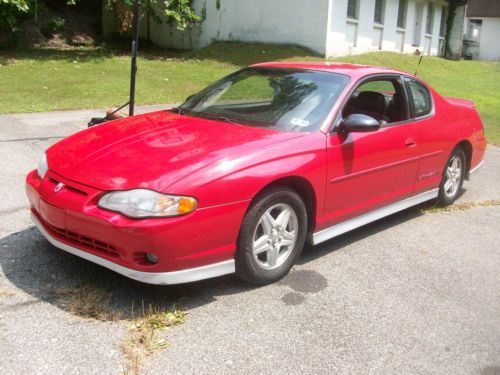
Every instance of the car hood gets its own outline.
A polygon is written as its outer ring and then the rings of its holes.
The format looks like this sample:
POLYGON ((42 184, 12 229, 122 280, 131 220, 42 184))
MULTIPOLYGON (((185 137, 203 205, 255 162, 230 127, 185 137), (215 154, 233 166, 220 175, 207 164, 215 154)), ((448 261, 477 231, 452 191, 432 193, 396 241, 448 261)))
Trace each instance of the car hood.
MULTIPOLYGON (((205 173, 222 161, 231 169, 231 160, 238 160, 238 169, 244 168, 245 157, 272 144, 301 136, 300 134, 232 124, 210 120, 179 115, 166 111, 161 111, 113 121, 77 133, 57 143, 47 150, 47 158, 50 169, 64 178, 102 190, 124 190, 142 187, 164 192, 173 184, 194 173, 205 173)), ((171 193, 184 193, 177 191, 171 193)))

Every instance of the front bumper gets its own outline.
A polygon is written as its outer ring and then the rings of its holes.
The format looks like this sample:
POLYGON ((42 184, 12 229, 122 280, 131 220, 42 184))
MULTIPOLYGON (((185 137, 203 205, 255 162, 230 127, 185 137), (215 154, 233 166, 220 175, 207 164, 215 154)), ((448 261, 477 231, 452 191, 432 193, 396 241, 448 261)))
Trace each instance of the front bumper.
POLYGON ((26 178, 26 192, 31 204, 31 212, 33 220, 40 231, 54 246, 138 281, 154 284, 173 284, 189 282, 235 272, 234 257, 239 227, 249 202, 241 202, 215 207, 200 208, 191 214, 179 217, 136 220, 99 208, 97 202, 104 192, 65 179, 49 170, 42 181, 34 170, 26 178), (154 253, 160 259, 156 265, 147 262, 145 253, 154 253), (62 190, 54 191, 58 183, 64 183, 62 190))
POLYGON ((89 261, 95 263, 127 277, 145 283, 161 285, 167 285, 185 283, 229 274, 235 272, 235 264, 234 259, 199 267, 177 271, 169 272, 144 272, 131 269, 92 254, 67 244, 58 240, 47 231, 35 215, 32 214, 31 217, 34 223, 42 234, 51 244, 60 249, 89 261))

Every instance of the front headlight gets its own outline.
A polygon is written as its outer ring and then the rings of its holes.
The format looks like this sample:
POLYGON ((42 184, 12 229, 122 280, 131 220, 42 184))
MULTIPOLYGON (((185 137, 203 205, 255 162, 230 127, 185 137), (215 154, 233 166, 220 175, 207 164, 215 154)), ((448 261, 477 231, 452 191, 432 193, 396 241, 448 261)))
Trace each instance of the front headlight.
POLYGON ((43 179, 48 169, 48 166, 46 154, 44 153, 42 157, 41 157, 38 165, 37 172, 40 178, 43 179))
POLYGON ((151 190, 143 189, 134 189, 134 190, 110 192, 106 194, 99 200, 98 204, 101 208, 122 213, 126 216, 134 218, 157 217, 170 217, 182 215, 189 213, 195 210, 197 206, 197 201, 195 198, 183 196, 166 195, 151 190))

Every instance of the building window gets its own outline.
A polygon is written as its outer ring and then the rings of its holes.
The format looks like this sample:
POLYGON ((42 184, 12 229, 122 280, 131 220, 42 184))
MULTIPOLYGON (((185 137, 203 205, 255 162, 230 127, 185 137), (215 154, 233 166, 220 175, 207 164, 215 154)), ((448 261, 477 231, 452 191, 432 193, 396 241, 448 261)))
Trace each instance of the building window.
POLYGON ((480 32, 482 25, 482 20, 476 19, 470 19, 468 25, 468 27, 466 37, 467 40, 475 41, 479 41, 480 32))
POLYGON ((426 24, 426 34, 432 34, 433 25, 434 17, 434 9, 433 4, 430 0, 428 3, 427 13, 426 24))
POLYGON ((376 0, 375 2, 374 21, 375 23, 379 24, 383 24, 384 22, 384 0, 376 0))
POLYGON ((406 26, 406 13, 407 1, 405 0, 399 0, 398 10, 397 27, 401 28, 405 28, 406 26))
POLYGON ((441 13, 440 28, 440 34, 438 34, 442 37, 444 37, 446 33, 446 29, 447 11, 447 7, 443 5, 441 13))
POLYGON ((347 18, 354 19, 358 20, 358 0, 348 0, 347 14, 347 18))

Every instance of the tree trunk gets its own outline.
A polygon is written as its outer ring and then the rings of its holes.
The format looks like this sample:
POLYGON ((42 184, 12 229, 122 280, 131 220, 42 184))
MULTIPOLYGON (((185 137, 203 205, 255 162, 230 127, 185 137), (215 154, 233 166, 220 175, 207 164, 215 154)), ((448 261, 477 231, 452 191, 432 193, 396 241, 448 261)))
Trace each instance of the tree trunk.
MULTIPOLYGON (((460 7, 464 7, 468 0, 449 0, 448 17, 446 21, 445 53, 445 58, 452 60, 458 60, 461 58, 462 42, 462 38, 464 25, 463 22, 455 22, 457 13, 460 7)), ((458 13, 462 16, 462 11, 458 13)))

